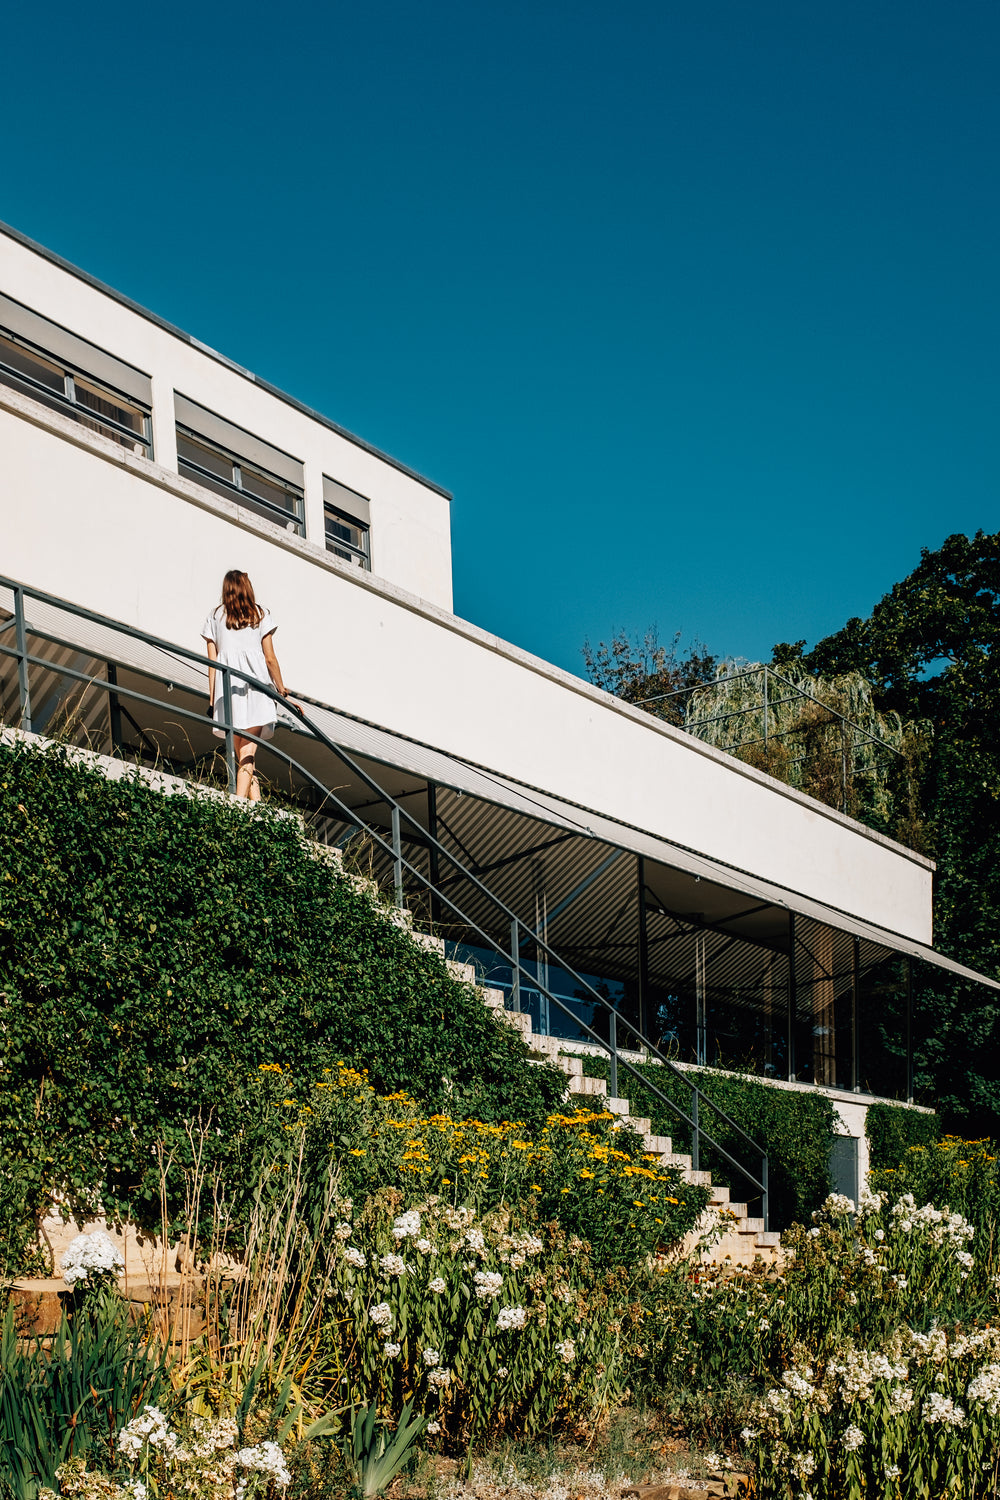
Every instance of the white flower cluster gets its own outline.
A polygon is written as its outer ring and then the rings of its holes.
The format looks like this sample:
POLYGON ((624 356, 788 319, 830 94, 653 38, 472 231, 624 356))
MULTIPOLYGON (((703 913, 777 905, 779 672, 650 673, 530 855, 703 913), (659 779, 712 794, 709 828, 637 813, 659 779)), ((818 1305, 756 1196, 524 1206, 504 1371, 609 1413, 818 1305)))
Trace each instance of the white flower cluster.
POLYGON ((432 1279, 428 1284, 428 1289, 435 1294, 443 1294, 446 1290, 446 1283, 443 1277, 438 1276, 432 1279))
POLYGON ((463 1238, 464 1242, 472 1251, 481 1252, 485 1249, 485 1240, 483 1232, 477 1228, 469 1228, 464 1231, 463 1238))
POLYGON ((860 1350, 848 1350, 842 1361, 831 1361, 827 1368, 827 1376, 838 1383, 840 1396, 848 1403, 856 1399, 868 1401, 872 1398, 874 1383, 878 1381, 905 1381, 909 1375, 906 1363, 892 1361, 883 1353, 860 1350))
POLYGON ((434 1436, 438 1435, 441 1430, 441 1425, 437 1420, 433 1420, 427 1423, 425 1430, 429 1435, 434 1436))
POLYGON ((404 1257, 390 1253, 381 1257, 379 1264, 383 1275, 400 1277, 406 1273, 407 1268, 404 1257))
POLYGON ((420 1253, 426 1255, 433 1253, 433 1247, 432 1242, 428 1239, 423 1237, 416 1240, 415 1245, 416 1250, 420 1253))
POLYGON ((865 1440, 865 1436, 861 1429, 851 1423, 845 1430, 842 1440, 844 1448, 848 1451, 855 1451, 861 1447, 865 1440))
POLYGON ((344 1251, 344 1259, 350 1265, 358 1269, 364 1269, 367 1265, 367 1257, 364 1252, 353 1246, 347 1246, 344 1251))
POLYGON ((383 1346, 383 1353, 388 1358, 397 1358, 401 1351, 401 1344, 393 1342, 386 1342, 383 1346))
POLYGON ((60 1263, 64 1281, 70 1287, 93 1276, 118 1275, 124 1268, 124 1258, 110 1237, 104 1231, 99 1230, 77 1236, 71 1241, 63 1255, 60 1263))
POLYGON ((815 1470, 817 1461, 811 1451, 796 1452, 790 1456, 789 1465, 792 1473, 796 1478, 805 1479, 810 1477, 815 1470))
POLYGON ((495 1299, 501 1293, 503 1282, 503 1277, 501 1273, 485 1271, 477 1271, 474 1276, 475 1292, 476 1297, 481 1300, 495 1299))
POLYGON ((140 1414, 131 1420, 119 1433, 117 1443, 118 1451, 130 1461, 141 1457, 144 1448, 148 1448, 168 1458, 177 1454, 180 1446, 177 1436, 168 1426, 166 1417, 158 1407, 146 1404, 140 1414))
POLYGON ((923 1404, 921 1415, 924 1423, 930 1425, 940 1425, 960 1427, 965 1423, 965 1411, 951 1399, 938 1392, 931 1392, 923 1404))
POLYGON ((566 1365, 570 1364, 574 1361, 576 1354, 576 1348, 575 1341, 570 1338, 561 1342, 556 1343, 554 1347, 556 1352, 566 1365))
POLYGON ((217 1453, 226 1451, 232 1448, 237 1440, 238 1430, 236 1420, 227 1417, 213 1422, 197 1416, 192 1423, 193 1437, 190 1450, 191 1457, 195 1459, 209 1458, 217 1453))
POLYGON ((523 1329, 527 1321, 527 1312, 522 1306, 513 1306, 500 1309, 497 1318, 497 1328, 502 1331, 523 1329))
POLYGON ((985 1366, 969 1384, 966 1390, 966 1397, 971 1405, 985 1407, 990 1416, 995 1417, 1000 1413, 1000 1364, 993 1363, 985 1366))
POLYGON ((915 1230, 922 1232, 929 1242, 936 1246, 947 1244, 955 1248, 963 1248, 974 1236, 974 1227, 959 1214, 937 1209, 929 1203, 918 1208, 912 1194, 905 1194, 891 1209, 891 1218, 894 1226, 908 1235, 915 1230))
POLYGON ((428 1368, 432 1368, 440 1364, 440 1353, 436 1349, 430 1348, 425 1348, 422 1354, 422 1358, 424 1363, 428 1368))
POLYGON ((443 1389, 449 1385, 452 1377, 449 1369, 442 1367, 430 1371, 428 1375, 428 1385, 437 1389, 443 1389))
MULTIPOLYGON (((242 1468, 266 1474, 271 1482, 281 1489, 287 1487, 291 1479, 281 1448, 275 1442, 265 1441, 256 1446, 242 1449, 236 1455, 236 1464, 242 1468)), ((235 1500, 244 1500, 248 1482, 244 1480, 236 1485, 235 1500)))
POLYGON ((392 1231, 393 1237, 398 1241, 418 1237, 421 1226, 421 1214, 416 1210, 409 1210, 395 1219, 392 1231))
POLYGON ((334 1232, 335 1238, 344 1243, 351 1238, 352 1232, 352 1227, 349 1223, 341 1222, 336 1227, 334 1232))
POLYGON ((383 1302, 370 1309, 369 1315, 372 1322, 379 1330, 387 1331, 391 1328, 393 1320, 393 1313, 388 1303, 383 1302))
POLYGON ((837 1193, 830 1193, 819 1210, 813 1214, 814 1222, 824 1214, 832 1216, 854 1215, 857 1211, 855 1201, 845 1195, 837 1193))

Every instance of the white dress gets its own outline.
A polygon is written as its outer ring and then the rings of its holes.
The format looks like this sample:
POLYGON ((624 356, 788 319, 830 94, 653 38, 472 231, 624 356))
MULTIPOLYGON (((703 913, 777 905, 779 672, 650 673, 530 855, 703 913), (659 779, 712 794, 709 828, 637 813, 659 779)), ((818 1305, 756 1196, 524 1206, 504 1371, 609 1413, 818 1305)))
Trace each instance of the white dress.
MULTIPOLYGON (((278 627, 270 612, 265 610, 259 626, 233 630, 228 627, 224 610, 220 604, 207 618, 202 630, 203 639, 214 641, 218 652, 218 661, 240 670, 266 683, 271 682, 262 647, 262 641, 278 627)), ((231 676, 232 717, 234 729, 251 729, 260 726, 260 738, 272 739, 277 715, 277 706, 274 700, 254 688, 236 675, 231 676)), ((217 724, 225 722, 223 673, 217 670, 215 674, 213 715, 217 724)), ((221 738, 226 734, 223 728, 215 728, 212 733, 221 738)))

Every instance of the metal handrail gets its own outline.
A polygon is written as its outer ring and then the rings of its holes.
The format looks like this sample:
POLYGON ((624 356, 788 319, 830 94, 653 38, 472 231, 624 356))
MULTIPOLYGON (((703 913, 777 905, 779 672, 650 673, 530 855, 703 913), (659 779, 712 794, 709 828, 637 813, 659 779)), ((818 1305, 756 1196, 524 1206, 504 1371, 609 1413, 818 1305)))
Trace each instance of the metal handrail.
MULTIPOLYGON (((611 1097, 618 1097, 619 1067, 692 1129, 692 1168, 698 1171, 702 1140, 761 1194, 765 1230, 769 1222, 768 1157, 764 1149, 632 1024, 627 1027, 652 1057, 691 1092, 691 1114, 617 1052, 617 1010, 540 935, 526 926, 513 910, 414 817, 340 746, 306 715, 303 709, 252 674, 0 575, 0 586, 12 590, 14 602, 15 647, 0 645, 0 654, 17 660, 22 730, 32 732, 28 666, 38 666, 114 695, 162 708, 162 701, 116 682, 112 683, 28 652, 24 599, 30 598, 200 666, 221 672, 223 680, 223 718, 213 722, 224 731, 229 787, 236 788, 235 729, 232 719, 232 677, 236 677, 287 710, 291 709, 308 735, 332 753, 390 809, 391 835, 388 839, 290 753, 240 727, 239 736, 267 748, 314 786, 349 822, 363 827, 369 839, 392 860, 396 905, 403 906, 403 871, 407 871, 468 930, 480 937, 510 963, 519 987, 521 976, 609 1055, 611 1097), (416 828, 420 838, 507 918, 510 924, 510 952, 402 853, 401 819, 416 828), (530 941, 587 993, 609 1016, 609 1036, 607 1040, 582 1021, 562 999, 526 967, 520 956, 520 929, 530 941), (709 1135, 700 1124, 700 1107, 703 1102, 761 1158, 759 1178, 709 1135)), ((172 714, 204 724, 204 715, 174 704, 172 714)), ((168 684, 173 680, 144 667, 118 663, 168 684)), ((46 634, 51 641, 79 650, 79 643, 46 634)))

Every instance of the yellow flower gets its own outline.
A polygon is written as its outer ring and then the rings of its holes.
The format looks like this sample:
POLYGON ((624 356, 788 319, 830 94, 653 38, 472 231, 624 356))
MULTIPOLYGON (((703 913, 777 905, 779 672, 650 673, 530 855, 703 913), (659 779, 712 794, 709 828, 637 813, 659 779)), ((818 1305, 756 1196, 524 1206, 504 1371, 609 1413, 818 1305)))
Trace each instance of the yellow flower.
POLYGON ((534 1192, 541 1192, 541 1187, 536 1184, 531 1184, 530 1190, 534 1192))
POLYGON ((565 1187, 561 1190, 563 1194, 565 1194, 570 1192, 570 1188, 569 1187, 565 1187))
POLYGON ((633 1206, 640 1207, 645 1207, 643 1201, 639 1200, 633 1200, 633 1206))
POLYGON ((363 1149, 358 1148, 354 1148, 348 1153, 357 1156, 364 1156, 367 1152, 363 1149))

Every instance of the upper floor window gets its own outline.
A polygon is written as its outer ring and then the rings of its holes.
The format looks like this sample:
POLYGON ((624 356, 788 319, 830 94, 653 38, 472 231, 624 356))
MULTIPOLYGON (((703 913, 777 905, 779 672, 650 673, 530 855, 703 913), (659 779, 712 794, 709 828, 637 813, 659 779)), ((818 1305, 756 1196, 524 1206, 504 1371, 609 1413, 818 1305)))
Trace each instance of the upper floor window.
POLYGON ((149 378, 6 297, 0 296, 0 381, 69 416, 82 425, 148 457, 152 455, 149 378))
POLYGON ((180 473, 300 535, 305 536, 302 473, 301 463, 277 449, 181 396, 175 394, 178 467, 180 473))
POLYGON ((324 515, 326 548, 337 556, 363 569, 370 570, 371 565, 370 546, 370 505, 365 498, 324 475, 324 515))

